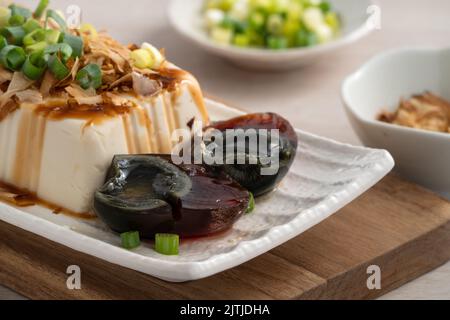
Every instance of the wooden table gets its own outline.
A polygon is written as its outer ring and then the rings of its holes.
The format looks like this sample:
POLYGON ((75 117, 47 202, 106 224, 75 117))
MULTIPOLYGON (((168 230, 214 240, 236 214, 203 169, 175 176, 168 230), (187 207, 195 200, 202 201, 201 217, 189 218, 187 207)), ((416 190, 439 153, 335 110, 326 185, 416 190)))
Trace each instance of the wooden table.
MULTIPOLYGON (((446 0, 381 0, 377 1, 382 10, 382 29, 355 45, 338 53, 327 61, 294 72, 273 74, 248 72, 234 67, 218 58, 209 55, 184 40, 170 28, 165 13, 165 8, 168 2, 163 0, 143 0, 123 1, 99 0, 95 1, 81 0, 61 0, 53 3, 63 9, 70 4, 77 4, 84 8, 83 15, 84 20, 93 22, 98 26, 108 29, 115 37, 124 42, 137 42, 148 41, 160 47, 165 47, 169 57, 172 61, 195 74, 205 90, 212 95, 252 111, 275 111, 287 117, 296 127, 341 141, 356 144, 361 144, 350 127, 340 101, 340 85, 344 78, 372 56, 384 50, 401 46, 449 46, 450 22, 449 17, 450 1, 446 0)), ((385 296, 386 299, 423 298, 450 299, 450 263, 437 270, 385 296)), ((0 288, 0 298, 16 297, 13 293, 0 288)))

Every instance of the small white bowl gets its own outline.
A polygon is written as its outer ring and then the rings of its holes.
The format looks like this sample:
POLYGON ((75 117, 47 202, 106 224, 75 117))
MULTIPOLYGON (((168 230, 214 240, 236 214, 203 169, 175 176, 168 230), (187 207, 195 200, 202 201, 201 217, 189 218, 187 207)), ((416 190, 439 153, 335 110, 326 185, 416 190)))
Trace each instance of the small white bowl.
POLYGON ((342 90, 342 95, 348 116, 354 129, 364 144, 370 147, 386 149, 392 154, 396 162, 396 170, 402 175, 448 197, 450 196, 450 134, 414 129, 385 123, 375 120, 382 110, 395 111, 402 97, 407 98, 414 94, 419 94, 425 91, 431 91, 450 101, 450 48, 447 49, 403 49, 389 52, 376 57, 367 63, 358 71, 345 80, 342 90))
POLYGON ((352 43, 369 34, 372 29, 367 21, 369 16, 368 9, 372 4, 372 0, 330 0, 333 7, 341 16, 343 23, 343 29, 341 37, 329 43, 308 48, 289 49, 277 51, 268 49, 246 48, 242 48, 217 44, 209 38, 203 27, 202 11, 204 0, 172 0, 169 9, 169 18, 172 24, 180 34, 196 43, 209 52, 225 58, 237 65, 245 68, 257 70, 286 70, 307 65, 324 57, 333 54, 336 50, 352 43))

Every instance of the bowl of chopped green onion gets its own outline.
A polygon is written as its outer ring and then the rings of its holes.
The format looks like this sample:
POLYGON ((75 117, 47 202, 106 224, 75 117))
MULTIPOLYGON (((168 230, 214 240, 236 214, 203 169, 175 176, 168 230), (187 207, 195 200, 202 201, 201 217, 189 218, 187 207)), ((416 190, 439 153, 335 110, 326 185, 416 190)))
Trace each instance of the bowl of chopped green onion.
POLYGON ((356 41, 370 33, 371 29, 368 22, 371 0, 189 0, 172 0, 169 10, 169 16, 172 24, 180 34, 196 43, 209 52, 225 58, 241 67, 263 70, 286 70, 307 65, 356 41))

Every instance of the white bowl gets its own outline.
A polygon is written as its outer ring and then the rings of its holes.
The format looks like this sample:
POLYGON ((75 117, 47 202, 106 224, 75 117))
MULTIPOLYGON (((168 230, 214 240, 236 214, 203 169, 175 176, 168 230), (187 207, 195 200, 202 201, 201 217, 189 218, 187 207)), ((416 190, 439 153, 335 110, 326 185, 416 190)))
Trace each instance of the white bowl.
POLYGON ((372 0, 331 0, 332 5, 341 16, 343 23, 343 35, 339 38, 329 43, 308 48, 290 49, 279 51, 264 49, 241 48, 233 46, 218 45, 209 38, 203 27, 201 13, 204 0, 172 0, 169 9, 169 17, 172 24, 180 34, 196 43, 209 52, 225 58, 242 67, 261 70, 286 70, 307 65, 327 55, 333 54, 337 50, 369 34, 371 30, 369 23, 367 23, 368 15, 367 11, 372 4, 372 0))
POLYGON ((402 49, 383 54, 374 58, 345 80, 342 90, 343 101, 352 126, 364 144, 371 147, 387 149, 393 155, 396 162, 396 170, 402 175, 446 196, 450 196, 450 134, 433 132, 409 128, 380 122, 375 119, 383 108, 392 111, 397 108, 400 98, 430 90, 446 99, 450 100, 450 49, 402 49))

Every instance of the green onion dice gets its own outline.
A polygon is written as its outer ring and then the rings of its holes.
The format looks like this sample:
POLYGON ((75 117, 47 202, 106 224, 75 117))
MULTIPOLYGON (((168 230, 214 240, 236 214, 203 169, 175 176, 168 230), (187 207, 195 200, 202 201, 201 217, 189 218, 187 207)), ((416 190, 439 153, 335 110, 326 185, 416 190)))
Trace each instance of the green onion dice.
POLYGON ((48 6, 49 2, 49 0, 40 0, 39 4, 34 13, 34 17, 38 19, 40 19, 43 15, 48 6))
POLYGON ((22 68, 22 72, 23 72, 25 76, 31 80, 39 80, 43 75, 46 70, 47 65, 47 61, 42 51, 38 52, 35 52, 29 55, 22 68))
POLYGON ((34 45, 35 44, 46 40, 46 31, 43 29, 37 29, 27 34, 23 39, 23 44, 26 46, 34 45))
POLYGON ((3 66, 13 71, 19 71, 24 63, 26 59, 26 55, 24 50, 20 47, 12 45, 8 45, 3 48, 0 52, 0 61, 3 66))
POLYGON ((11 11, 11 15, 13 16, 18 15, 22 16, 26 19, 30 18, 32 16, 32 12, 29 9, 18 6, 14 4, 13 4, 9 6, 9 8, 11 11))
POLYGON ((179 236, 175 234, 156 234, 155 237, 155 251, 161 254, 166 255, 178 255, 179 253, 179 236))
POLYGON ((17 15, 13 15, 15 16, 11 16, 8 22, 10 26, 22 26, 25 22, 25 18, 23 16, 17 15))
POLYGON ((7 8, 1 7, 0 8, 0 27, 3 27, 7 25, 11 16, 11 10, 7 8))
POLYGON ((77 73, 76 78, 76 79, 80 86, 84 89, 92 88, 97 89, 102 85, 102 72, 100 66, 91 63, 86 66, 77 73))
POLYGON ((37 20, 33 19, 28 19, 22 26, 24 29, 26 33, 30 33, 37 29, 41 29, 41 25, 40 24, 37 20))
POLYGON ((24 29, 20 26, 13 26, 11 27, 5 27, 0 30, 0 34, 6 38, 9 44, 20 46, 23 44, 23 38, 25 37, 26 33, 24 29))
POLYGON ((81 57, 81 56, 83 52, 83 42, 82 38, 68 33, 64 33, 63 36, 63 43, 69 44, 72 49, 72 57, 76 58, 77 57, 81 57))
POLYGON ((247 214, 253 212, 255 208, 255 202, 253 194, 250 191, 249 193, 249 202, 248 207, 246 211, 247 214))
POLYGON ((203 16, 205 29, 212 40, 216 43, 241 47, 259 47, 277 50, 310 46, 329 42, 340 35, 341 24, 339 17, 328 0, 209 0, 205 0, 206 3, 203 16))
POLYGON ((62 33, 60 31, 51 29, 47 29, 46 32, 46 40, 48 44, 55 44, 59 42, 61 38, 62 33))
POLYGON ((139 232, 135 231, 131 231, 133 232, 128 232, 120 234, 122 247, 129 250, 134 249, 140 246, 141 242, 140 241, 140 237, 139 232))
POLYGON ((63 62, 62 62, 57 53, 53 53, 49 58, 48 61, 48 65, 49 69, 55 77, 58 80, 62 80, 66 78, 70 73, 70 71, 63 62))

